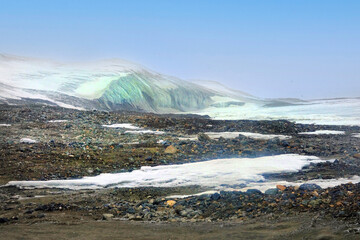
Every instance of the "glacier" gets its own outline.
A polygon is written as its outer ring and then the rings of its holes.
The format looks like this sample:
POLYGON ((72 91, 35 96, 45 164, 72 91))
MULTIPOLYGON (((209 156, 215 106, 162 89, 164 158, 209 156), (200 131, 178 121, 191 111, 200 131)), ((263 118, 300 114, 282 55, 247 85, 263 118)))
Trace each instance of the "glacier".
POLYGON ((44 104, 83 110, 125 110, 161 113, 185 113, 207 115, 213 119, 230 120, 274 120, 283 119, 300 123, 334 125, 360 125, 360 98, 326 99, 315 100, 285 99, 263 99, 238 90, 230 89, 217 82, 196 80, 188 81, 155 72, 139 64, 119 59, 114 59, 86 62, 61 63, 49 60, 22 57, 4 54, 0 54, 0 103, 11 104, 44 104))
POLYGON ((198 85, 169 76, 159 74, 137 64, 118 59, 84 63, 58 63, 50 61, 4 55, 0 55, 0 100, 7 103, 25 101, 29 100, 62 106, 84 109, 91 109, 114 110, 122 109, 164 113, 190 111, 204 108, 213 103, 212 97, 217 94, 198 85))

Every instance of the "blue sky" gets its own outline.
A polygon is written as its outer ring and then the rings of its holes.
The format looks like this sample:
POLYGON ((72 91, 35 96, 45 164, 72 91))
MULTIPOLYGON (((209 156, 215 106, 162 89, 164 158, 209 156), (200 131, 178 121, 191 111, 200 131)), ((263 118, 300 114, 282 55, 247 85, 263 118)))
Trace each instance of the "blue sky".
POLYGON ((156 71, 186 79, 195 79, 216 80, 232 88, 242 90, 261 97, 278 97, 323 98, 353 96, 360 97, 360 1, 310 1, 304 0, 280 1, 234 0, 162 1, 140 0, 116 1, 104 0, 100 1, 62 0, 0 0, 0 52, 35 57, 50 58, 60 60, 90 60, 108 58, 121 58, 140 63, 156 71))

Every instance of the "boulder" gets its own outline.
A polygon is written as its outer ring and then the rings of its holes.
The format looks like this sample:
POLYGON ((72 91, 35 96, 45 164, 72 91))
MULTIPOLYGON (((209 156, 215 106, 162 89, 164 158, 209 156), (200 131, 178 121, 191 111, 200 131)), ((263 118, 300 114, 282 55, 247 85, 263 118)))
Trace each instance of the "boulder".
POLYGON ((113 214, 103 214, 103 220, 110 220, 115 216, 113 214))
POLYGON ((209 141, 212 139, 207 135, 203 133, 199 133, 201 134, 198 134, 198 140, 201 141, 205 141, 203 142, 209 141))
POLYGON ((299 190, 308 191, 321 190, 321 187, 319 185, 315 184, 302 184, 301 186, 300 184, 299 190))
POLYGON ((275 194, 279 193, 279 189, 275 188, 269 188, 271 189, 267 189, 265 192, 265 194, 270 195, 277 195, 275 194))

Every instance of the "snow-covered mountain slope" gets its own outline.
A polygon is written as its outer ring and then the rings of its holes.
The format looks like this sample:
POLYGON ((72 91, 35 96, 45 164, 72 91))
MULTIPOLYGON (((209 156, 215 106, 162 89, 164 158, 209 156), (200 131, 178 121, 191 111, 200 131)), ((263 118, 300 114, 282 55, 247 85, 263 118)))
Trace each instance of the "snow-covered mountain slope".
POLYGON ((165 112, 190 111, 204 108, 214 103, 213 97, 220 96, 226 96, 214 92, 204 87, 186 81, 154 72, 140 65, 117 59, 94 62, 65 64, 42 60, 4 55, 0 55, 0 98, 1 102, 16 103, 30 101, 35 102, 52 103, 56 105, 88 109, 105 109, 109 110, 124 109, 141 110, 155 112, 165 112))

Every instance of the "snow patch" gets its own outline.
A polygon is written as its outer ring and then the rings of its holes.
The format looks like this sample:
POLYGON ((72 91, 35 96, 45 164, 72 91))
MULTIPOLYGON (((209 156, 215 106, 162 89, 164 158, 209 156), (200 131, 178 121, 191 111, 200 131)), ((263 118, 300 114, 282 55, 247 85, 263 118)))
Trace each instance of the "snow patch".
POLYGON ((21 138, 20 141, 20 143, 24 143, 31 144, 39 142, 38 141, 28 138, 21 138))
POLYGON ((51 123, 55 123, 68 122, 68 120, 50 120, 47 122, 51 123))
POLYGON ((0 124, 0 128, 1 126, 4 127, 10 127, 12 125, 10 124, 0 124))
POLYGON ((125 133, 136 134, 151 134, 160 135, 166 133, 162 131, 146 130, 128 130, 126 131, 125 132, 125 133))
POLYGON ((174 187, 196 185, 207 187, 211 187, 217 190, 225 189, 225 186, 239 186, 239 184, 247 184, 253 182, 262 182, 266 179, 261 175, 265 173, 288 172, 298 171, 303 167, 312 163, 326 162, 314 156, 305 156, 294 154, 283 154, 285 155, 270 156, 255 158, 238 158, 218 159, 200 162, 172 165, 165 165, 152 167, 144 166, 141 169, 130 172, 109 174, 102 174, 92 177, 85 177, 80 179, 62 180, 38 181, 11 181, 6 186, 16 186, 24 188, 55 188, 80 189, 95 189, 107 187, 174 187))
POLYGON ((184 137, 179 137, 177 138, 181 141, 188 141, 186 140, 191 141, 197 141, 198 139, 199 138, 195 135, 192 135, 184 137))
POLYGON ((291 136, 283 135, 269 134, 265 134, 246 132, 205 132, 205 134, 209 136, 212 139, 217 139, 221 137, 228 139, 235 138, 241 135, 254 139, 261 140, 268 140, 278 138, 281 140, 291 139, 291 136))
POLYGON ((126 130, 125 133, 134 134, 163 134, 166 132, 160 131, 149 130, 135 126, 129 123, 123 123, 121 124, 103 125, 101 126, 105 127, 114 128, 120 128, 129 129, 131 130, 126 130))
POLYGON ((343 131, 327 130, 316 130, 318 131, 310 132, 301 132, 297 134, 310 135, 343 135, 346 133, 343 131))
POLYGON ((355 133, 351 136, 358 138, 360 138, 360 133, 355 133))
POLYGON ((132 129, 139 129, 141 128, 133 125, 134 124, 128 123, 122 123, 118 124, 104 125, 101 126, 111 128, 117 128, 132 129))

